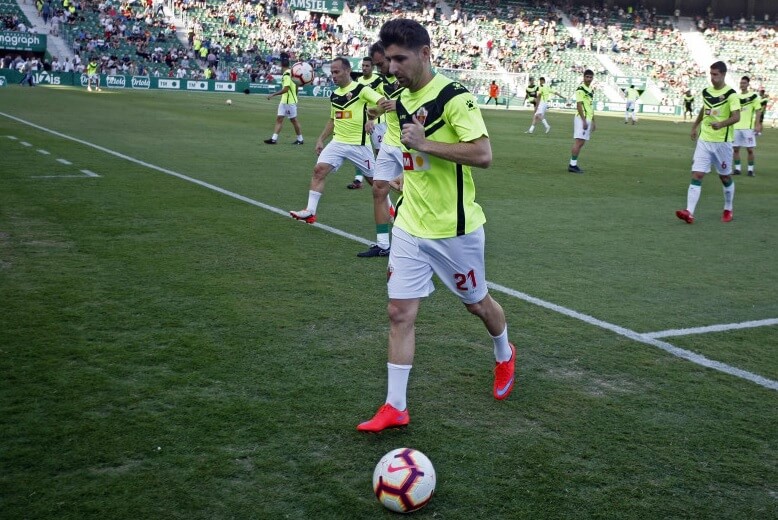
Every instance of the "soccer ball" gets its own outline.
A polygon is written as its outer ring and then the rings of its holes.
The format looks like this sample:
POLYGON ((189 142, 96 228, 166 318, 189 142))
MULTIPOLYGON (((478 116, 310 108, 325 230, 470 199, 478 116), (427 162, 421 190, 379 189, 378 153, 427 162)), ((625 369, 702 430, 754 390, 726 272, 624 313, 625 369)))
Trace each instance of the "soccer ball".
POLYGON ((231 99, 227 99, 225 102, 227 105, 231 105, 232 103, 231 99))
POLYGON ((298 62, 291 66, 291 79, 299 86, 303 86, 312 83, 314 76, 314 69, 308 62, 298 62))
POLYGON ((429 458, 419 451, 409 448, 398 448, 384 455, 377 464, 373 476, 373 488, 376 496, 381 504, 394 512, 405 513, 413 512, 425 506, 431 500, 436 484, 436 476, 434 468, 429 458))

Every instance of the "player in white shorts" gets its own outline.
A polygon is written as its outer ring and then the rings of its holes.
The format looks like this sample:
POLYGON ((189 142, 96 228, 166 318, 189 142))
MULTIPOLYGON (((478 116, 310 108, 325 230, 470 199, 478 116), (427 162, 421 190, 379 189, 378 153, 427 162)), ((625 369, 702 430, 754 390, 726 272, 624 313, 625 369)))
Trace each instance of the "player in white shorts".
POLYGON ((536 96, 537 102, 537 107, 530 127, 526 133, 533 134, 536 123, 541 123, 544 125, 546 133, 550 132, 551 128, 545 118, 545 114, 548 108, 548 102, 551 98, 551 95, 554 94, 560 97, 565 97, 558 92, 552 90, 549 86, 545 85, 545 78, 541 77, 539 80, 540 83, 537 90, 536 96))
POLYGON ((735 191, 735 183, 731 175, 733 158, 732 142, 734 126, 740 119, 741 103, 736 91, 726 84, 726 76, 727 68, 725 62, 717 61, 710 68, 711 86, 702 89, 703 106, 692 126, 691 138, 697 142, 694 153, 691 180, 687 190, 687 208, 675 211, 676 217, 692 225, 695 220, 694 213, 701 194, 702 180, 714 164, 723 186, 724 204, 721 222, 731 222, 733 218, 733 203, 735 191))
POLYGON ((370 47, 370 55, 375 66, 379 68, 383 79, 379 90, 386 98, 375 109, 376 114, 382 113, 383 124, 374 125, 371 121, 372 131, 371 136, 374 146, 379 142, 375 173, 372 180, 372 192, 374 207, 374 216, 376 228, 376 243, 371 245, 367 250, 357 253, 357 256, 363 258, 388 256, 390 252, 390 224, 395 215, 395 209, 389 196, 390 186, 400 187, 396 183, 403 173, 403 155, 401 147, 399 122, 395 109, 396 100, 402 92, 403 88, 399 86, 395 77, 389 74, 389 62, 385 58, 385 50, 379 42, 370 47))
POLYGON ((365 176, 372 179, 374 174, 375 160, 374 154, 369 145, 356 145, 343 143, 336 141, 330 141, 321 152, 318 159, 317 163, 326 163, 332 167, 330 172, 334 172, 338 170, 345 160, 352 162, 365 176))
POLYGON ((587 125, 584 129, 584 120, 578 114, 574 118, 574 139, 579 139, 587 141, 590 140, 592 128, 592 120, 587 120, 587 125))
POLYGON ((747 167, 749 176, 754 176, 756 137, 761 132, 762 100, 759 94, 750 90, 750 80, 749 76, 743 76, 740 81, 740 89, 739 96, 741 107, 741 118, 734 126, 733 158, 734 168, 733 175, 741 175, 741 161, 740 148, 744 146, 747 150, 747 167))
POLYGON ((732 166, 733 146, 733 142, 709 142, 699 139, 693 157, 692 171, 705 174, 709 173, 714 165, 717 171, 720 176, 729 176, 732 172, 732 166))
POLYGON ((404 299, 423 298, 429 296, 434 290, 432 279, 433 273, 465 304, 474 304, 484 299, 488 292, 485 276, 485 262, 484 258, 485 238, 483 227, 464 235, 443 239, 426 239, 413 236, 396 226, 393 231, 392 254, 387 288, 390 299, 404 299), (473 279, 463 283, 459 279, 462 265, 471 269, 473 279))
POLYGON ((736 129, 734 137, 733 146, 738 147, 754 148, 756 145, 755 133, 753 129, 736 129))
POLYGON ((297 139, 291 144, 300 145, 304 144, 302 132, 297 117, 298 88, 291 77, 291 68, 289 56, 283 52, 281 56, 282 76, 281 89, 267 96, 268 101, 276 96, 280 96, 281 100, 278 107, 276 119, 272 136, 268 139, 264 140, 264 143, 273 145, 276 144, 285 118, 289 119, 296 133, 297 139))
POLYGON ((367 114, 367 107, 376 105, 385 98, 369 86, 354 82, 351 77, 351 65, 348 59, 339 56, 330 62, 330 72, 337 87, 330 96, 330 116, 315 146, 315 151, 319 156, 312 175, 308 196, 307 206, 302 210, 290 211, 290 217, 312 224, 317 220, 316 211, 325 186, 327 174, 338 170, 345 160, 352 162, 367 178, 372 178, 375 165, 375 159, 373 151, 368 143, 368 137, 366 132, 367 114), (324 143, 329 137, 333 138, 325 147, 324 143))

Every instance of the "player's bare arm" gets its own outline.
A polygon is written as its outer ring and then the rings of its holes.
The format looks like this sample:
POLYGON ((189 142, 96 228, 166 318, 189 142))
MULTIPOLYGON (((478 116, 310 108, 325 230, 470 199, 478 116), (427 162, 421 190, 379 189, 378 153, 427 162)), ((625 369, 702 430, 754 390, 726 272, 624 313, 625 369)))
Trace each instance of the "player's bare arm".
POLYGON ((699 135, 699 127, 701 123, 704 116, 704 108, 702 108, 699 113, 695 121, 692 126, 691 133, 691 140, 696 141, 699 135))
POLYGON ((426 139, 424 126, 413 115, 413 123, 408 123, 403 126, 401 134, 401 142, 408 148, 433 155, 459 164, 484 168, 488 168, 492 160, 492 152, 489 138, 485 136, 470 142, 448 143, 437 142, 426 139))
POLYGON ((324 148, 324 141, 329 138, 332 134, 334 129, 334 120, 329 118, 322 132, 317 140, 315 148, 315 152, 318 156, 324 148))
POLYGON ((730 117, 725 120, 717 122, 712 123, 711 126, 714 130, 718 130, 725 127, 733 125, 740 121, 740 110, 735 110, 731 112, 730 117))
POLYGON ((589 126, 588 122, 585 116, 585 112, 584 110, 583 103, 579 101, 578 103, 577 101, 576 107, 578 115, 582 120, 583 124, 583 130, 587 130, 589 126))
POLYGON ((281 90, 278 91, 268 95, 267 98, 268 100, 276 96, 285 94, 289 91, 289 87, 288 86, 284 86, 281 90))

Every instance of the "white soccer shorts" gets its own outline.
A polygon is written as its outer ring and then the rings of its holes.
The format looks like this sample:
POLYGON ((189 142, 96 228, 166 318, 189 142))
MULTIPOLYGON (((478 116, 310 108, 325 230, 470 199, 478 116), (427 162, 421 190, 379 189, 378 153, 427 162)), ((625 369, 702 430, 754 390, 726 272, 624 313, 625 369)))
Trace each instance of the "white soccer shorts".
POLYGON ((756 145, 755 131, 752 129, 737 129, 735 130, 733 146, 738 147, 754 148, 756 145))
POLYGON ((709 142, 698 139, 693 158, 692 172, 710 173, 711 166, 715 164, 718 175, 730 175, 732 171, 732 165, 733 151, 731 142, 709 142))
POLYGON ((626 112, 634 112, 635 110, 635 102, 633 101, 627 101, 626 108, 626 112))
POLYGON ((348 144, 335 141, 330 141, 322 151, 316 163, 325 163, 331 165, 333 172, 338 170, 342 164, 344 160, 348 160, 354 164, 365 176, 372 178, 374 174, 375 164, 374 152, 369 145, 360 145, 348 144))
POLYGON ((586 130, 584 130, 583 125, 583 120, 577 114, 574 118, 574 139, 580 139, 588 141, 590 139, 592 126, 593 124, 591 120, 587 120, 588 126, 586 130))
POLYGON ((443 239, 424 239, 413 236, 394 225, 392 232, 392 245, 389 258, 387 287, 389 299, 410 299, 427 297, 435 290, 431 279, 434 273, 465 304, 477 303, 484 299, 488 293, 486 281, 484 253, 485 245, 485 234, 482 226, 466 235, 443 239))
POLYGON ((535 115, 539 115, 544 116, 548 108, 548 103, 545 101, 540 101, 536 110, 535 115))
POLYGON ((402 175, 404 170, 403 165, 403 154, 401 148, 383 143, 376 159, 375 173, 372 179, 382 181, 393 181, 402 175))
POLYGON ((291 119, 297 117, 297 105, 293 104, 279 103, 278 109, 277 116, 286 117, 291 119))
POLYGON ((387 123, 383 122, 385 123, 376 124, 373 131, 370 135, 372 145, 374 150, 379 150, 382 144, 384 136, 387 130, 387 123))

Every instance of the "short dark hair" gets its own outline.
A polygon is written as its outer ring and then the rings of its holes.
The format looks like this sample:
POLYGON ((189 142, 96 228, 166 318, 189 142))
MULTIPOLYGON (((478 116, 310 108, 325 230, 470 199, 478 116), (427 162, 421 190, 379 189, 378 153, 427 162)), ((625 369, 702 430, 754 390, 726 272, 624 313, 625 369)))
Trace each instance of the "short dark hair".
POLYGON ((385 54, 385 48, 381 43, 380 41, 371 45, 371 46, 369 50, 369 55, 372 57, 374 54, 379 53, 383 55, 385 54))
POLYGON ((586 69, 584 72, 584 76, 591 75, 589 76, 594 76, 594 72, 590 69, 586 69))
POLYGON ((368 56, 366 56, 362 58, 362 61, 373 62, 372 57, 368 56))
POLYGON ((340 57, 338 57, 334 58, 331 62, 332 63, 336 62, 340 62, 343 66, 349 70, 351 70, 351 64, 349 60, 347 58, 338 56, 340 57))
POLYGON ((727 68, 726 64, 722 61, 718 61, 714 63, 713 63, 710 68, 715 69, 722 73, 722 74, 726 74, 727 70, 727 68))
POLYGON ((741 79, 741 81, 744 80, 749 83, 750 83, 750 77, 746 76, 743 76, 741 79))
POLYGON ((429 34, 425 28, 419 23, 411 19, 398 18, 387 22, 381 27, 379 35, 381 43, 384 48, 394 45, 414 50, 418 50, 424 46, 431 46, 431 42, 429 34))

